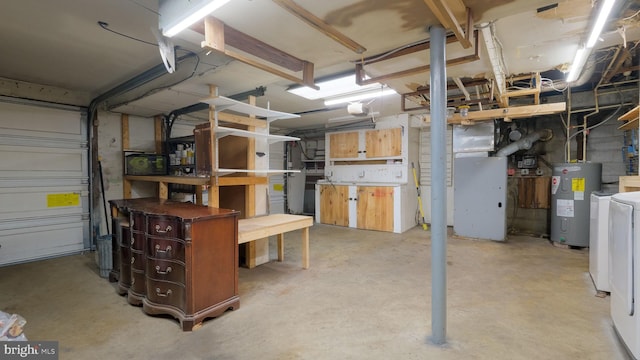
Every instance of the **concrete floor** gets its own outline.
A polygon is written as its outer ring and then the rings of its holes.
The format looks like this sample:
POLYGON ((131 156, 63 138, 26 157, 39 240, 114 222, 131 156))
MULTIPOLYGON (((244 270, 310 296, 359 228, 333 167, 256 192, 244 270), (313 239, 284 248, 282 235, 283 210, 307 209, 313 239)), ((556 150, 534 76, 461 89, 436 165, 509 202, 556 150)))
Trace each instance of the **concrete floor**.
MULTIPOLYGON (((272 262, 250 269, 239 270, 240 309, 206 321, 201 328, 193 332, 182 332, 173 318, 148 316, 115 293, 115 285, 99 277, 93 254, 78 255, 0 268, 0 310, 21 315, 27 319, 25 333, 30 340, 58 340, 62 359, 469 359, 627 359, 624 350, 614 333, 609 315, 609 297, 597 297, 588 272, 588 251, 557 248, 544 239, 512 235, 506 243, 453 238, 448 239, 448 303, 447 346, 430 346, 430 234, 418 227, 400 235, 315 224, 311 230, 311 268, 301 269, 299 232, 288 233, 285 238, 285 263, 272 262)), ((271 258, 276 258, 275 241, 271 238, 271 258)))

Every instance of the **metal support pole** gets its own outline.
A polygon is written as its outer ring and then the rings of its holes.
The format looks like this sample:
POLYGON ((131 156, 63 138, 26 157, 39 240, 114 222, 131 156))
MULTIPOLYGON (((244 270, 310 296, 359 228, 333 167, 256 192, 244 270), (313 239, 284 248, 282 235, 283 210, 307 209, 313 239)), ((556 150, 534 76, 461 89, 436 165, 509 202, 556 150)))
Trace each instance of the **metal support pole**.
POLYGON ((430 92, 431 100, 430 104, 431 120, 431 240, 431 257, 432 289, 431 293, 432 303, 432 336, 431 341, 435 344, 440 345, 446 343, 446 246, 447 234, 446 211, 446 130, 447 122, 446 118, 447 88, 445 42, 446 34, 443 26, 437 25, 429 28, 431 45, 430 52, 430 92))

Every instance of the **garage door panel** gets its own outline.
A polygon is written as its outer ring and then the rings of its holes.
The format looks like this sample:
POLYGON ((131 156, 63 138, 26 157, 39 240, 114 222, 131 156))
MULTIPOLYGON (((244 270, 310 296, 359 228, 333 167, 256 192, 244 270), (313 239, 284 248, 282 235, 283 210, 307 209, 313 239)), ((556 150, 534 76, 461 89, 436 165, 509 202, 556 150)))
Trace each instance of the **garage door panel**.
POLYGON ((81 135, 84 129, 80 120, 81 116, 81 112, 76 112, 48 107, 29 106, 21 104, 1 103, 0 110, 2 114, 2 120, 0 127, 13 130, 25 130, 28 132, 36 131, 60 134, 72 134, 81 135))
POLYGON ((49 226, 37 226, 26 229, 22 229, 18 232, 14 230, 6 231, 0 231, 0 266, 21 262, 62 255, 76 253, 84 249, 83 234, 83 223, 77 223, 49 226))
POLYGON ((76 108, 28 102, 20 103, 0 97, 0 150, 2 157, 0 164, 0 266, 77 252, 91 247, 89 200, 89 158, 86 114, 76 108))
POLYGON ((74 171, 81 173, 82 168, 78 169, 78 165, 83 160, 82 150, 69 150, 61 149, 41 148, 36 150, 29 148, 20 149, 15 147, 11 149, 4 149, 0 145, 0 152, 2 152, 3 160, 0 164, 0 170, 4 171, 19 172, 24 170, 51 171, 74 171))
MULTIPOLYGON (((66 142, 81 143, 85 141, 84 136, 78 133, 63 133, 32 130, 10 129, 3 127, 2 130, 2 135, 0 135, 0 143, 14 145, 22 145, 26 142, 35 140, 49 142, 53 144, 63 144, 66 142)), ((58 146, 62 145, 55 145, 58 146)))

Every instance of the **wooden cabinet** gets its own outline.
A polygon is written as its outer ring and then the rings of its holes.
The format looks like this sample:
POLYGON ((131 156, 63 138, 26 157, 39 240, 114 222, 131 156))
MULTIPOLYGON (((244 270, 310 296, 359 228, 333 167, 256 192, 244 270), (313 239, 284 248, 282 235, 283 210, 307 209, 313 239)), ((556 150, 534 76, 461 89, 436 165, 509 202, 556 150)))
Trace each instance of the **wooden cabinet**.
POLYGON ((408 114, 379 119, 375 124, 376 129, 362 129, 342 132, 326 133, 325 138, 326 153, 325 166, 325 180, 320 180, 316 186, 315 213, 317 222, 356 228, 401 233, 416 225, 417 193, 411 172, 411 164, 418 161, 419 129, 410 127, 408 114))
POLYGON ((349 187, 344 185, 319 185, 320 207, 320 223, 343 226, 349 226, 349 187))
POLYGON ((352 185, 319 183, 316 187, 316 221, 325 224, 336 225, 369 230, 376 230, 400 233, 415 225, 415 213, 403 208, 403 203, 416 205, 413 199, 409 199, 409 187, 405 185, 352 185))
POLYGON ((114 200, 109 202, 122 219, 128 216, 130 224, 130 238, 119 239, 121 255, 119 292, 125 289, 130 304, 141 305, 146 314, 168 314, 179 320, 183 330, 188 331, 208 317, 216 317, 228 310, 239 308, 238 281, 238 211, 220 209, 159 199, 114 200), (128 270, 130 276, 129 284, 124 273, 128 270))
POLYGON ((402 128, 388 128, 390 129, 368 130, 364 132, 365 138, 365 152, 366 158, 397 157, 401 156, 402 152, 402 128))
POLYGON ((329 155, 331 159, 350 158, 357 158, 361 152, 359 148, 359 143, 360 132, 344 132, 342 133, 337 133, 329 134, 329 148, 330 150, 329 155))
POLYGON ((387 186, 357 186, 357 197, 356 201, 357 205, 357 227, 361 229, 365 229, 385 231, 394 231, 394 188, 387 186))
POLYGON ((402 129, 399 127, 391 128, 370 130, 366 130, 351 132, 341 132, 328 134, 329 152, 330 159, 363 159, 386 158, 397 158, 402 156, 402 129))

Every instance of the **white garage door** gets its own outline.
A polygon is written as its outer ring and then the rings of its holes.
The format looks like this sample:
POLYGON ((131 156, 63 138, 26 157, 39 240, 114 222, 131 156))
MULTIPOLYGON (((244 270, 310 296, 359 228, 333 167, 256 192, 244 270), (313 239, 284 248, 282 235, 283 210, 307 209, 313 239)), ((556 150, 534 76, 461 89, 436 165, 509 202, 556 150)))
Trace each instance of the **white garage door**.
POLYGON ((0 266, 78 252, 90 248, 88 180, 88 143, 86 113, 75 108, 22 102, 13 102, 5 97, 0 100, 0 266))

